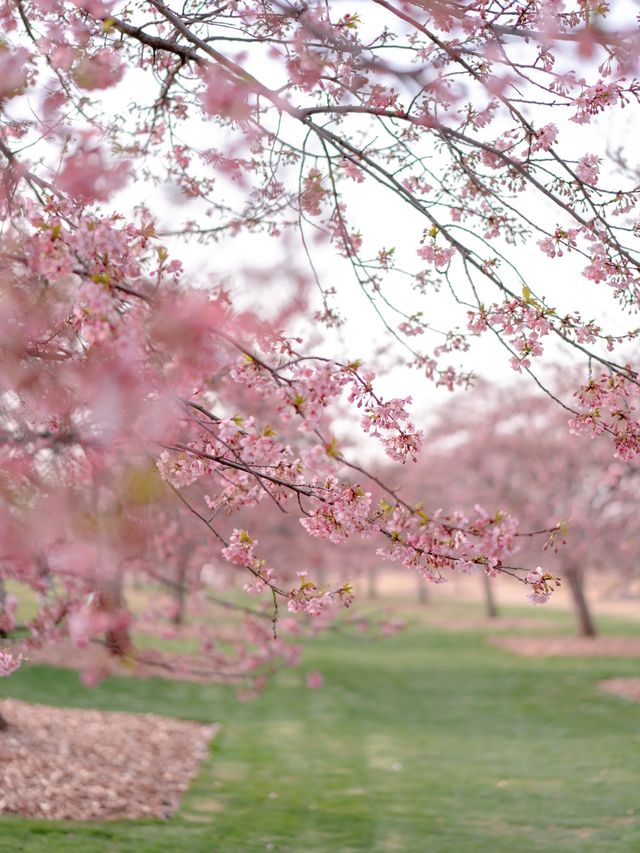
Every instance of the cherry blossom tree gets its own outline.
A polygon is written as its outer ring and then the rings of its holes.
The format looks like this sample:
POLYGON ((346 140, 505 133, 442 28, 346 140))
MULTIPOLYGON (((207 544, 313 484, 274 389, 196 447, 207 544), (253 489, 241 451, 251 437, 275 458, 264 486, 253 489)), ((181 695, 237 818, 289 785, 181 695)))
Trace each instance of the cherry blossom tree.
MULTIPOLYGON (((412 494, 419 493, 420 471, 429 471, 430 480, 445 504, 472 507, 475 502, 496 508, 509 507, 524 530, 534 531, 555 518, 557 526, 543 554, 535 537, 520 536, 518 559, 528 563, 543 562, 565 580, 575 611, 577 629, 582 636, 596 636, 596 627, 585 592, 588 577, 596 574, 627 578, 638 575, 637 544, 640 533, 636 510, 640 487, 638 463, 626 463, 612 458, 607 446, 598 441, 578 441, 561 427, 566 418, 557 404, 525 387, 497 390, 483 383, 463 400, 451 400, 428 435, 428 449, 413 474, 412 494)), ((568 385, 567 380, 556 376, 551 385, 556 391, 568 385)))
MULTIPOLYGON (((470 566, 515 575, 543 600, 556 583, 552 573, 512 564, 517 521, 509 515, 434 511, 429 481, 417 506, 366 468, 360 442, 372 439, 398 465, 415 462, 425 438, 412 417, 410 395, 383 395, 371 364, 363 363, 344 322, 352 279, 392 346, 397 367, 412 368, 415 387, 430 383, 450 389, 469 384, 472 372, 457 363, 478 336, 495 333, 516 372, 540 382, 535 362, 558 343, 583 364, 577 395, 564 402, 573 432, 611 437, 617 457, 628 461, 638 450, 637 372, 625 354, 639 332, 627 319, 638 303, 637 188, 623 152, 606 156, 598 123, 637 105, 638 24, 628 3, 436 0, 358 3, 231 0, 219 4, 74 0, 3 0, 0 60, 0 155, 3 159, 0 328, 1 577, 27 584, 42 595, 41 611, 27 626, 31 646, 68 632, 78 644, 100 637, 115 655, 130 655, 131 616, 124 593, 128 576, 156 576, 158 547, 195 595, 200 580, 163 536, 180 535, 185 513, 200 524, 209 550, 257 596, 253 651, 243 658, 247 673, 286 653, 279 610, 319 619, 352 603, 349 582, 322 584, 309 575, 294 552, 271 564, 250 524, 233 523, 238 513, 257 518, 267 503, 316 540, 357 542, 433 581, 470 566), (523 251, 612 297, 613 321, 592 321, 588 300, 571 305, 527 265, 523 251), (238 246, 236 277, 215 265, 231 243, 238 246), (448 293, 451 315, 443 327, 430 316, 448 293), (351 446, 338 437, 350 422, 351 446), (203 263, 184 265, 196 248, 203 263)), ((0 671, 7 675, 20 663, 17 652, 0 650, 0 671)), ((2 617, 9 633, 15 620, 5 602, 2 617)))

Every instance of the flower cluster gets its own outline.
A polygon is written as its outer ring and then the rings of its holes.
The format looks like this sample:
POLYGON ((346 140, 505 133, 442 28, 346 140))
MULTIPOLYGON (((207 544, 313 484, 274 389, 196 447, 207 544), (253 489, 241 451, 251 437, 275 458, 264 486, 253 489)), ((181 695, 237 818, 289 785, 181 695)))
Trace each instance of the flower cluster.
POLYGON ((14 655, 0 648, 0 677, 5 677, 10 675, 19 668, 22 662, 21 656, 14 655))
POLYGON ((592 117, 621 101, 625 101, 623 91, 619 84, 613 82, 609 83, 599 81, 591 86, 585 86, 574 101, 577 111, 571 120, 580 124, 590 123, 592 117))
POLYGON ((423 246, 418 249, 418 256, 431 263, 438 268, 443 268, 447 266, 456 254, 455 248, 449 247, 436 246, 434 241, 423 246))
POLYGON ((556 140, 558 133, 558 127, 554 124, 548 124, 535 132, 531 144, 531 152, 535 152, 539 150, 543 150, 548 151, 556 140))
POLYGON ((246 531, 235 529, 232 534, 228 545, 223 548, 221 552, 223 556, 227 561, 239 566, 253 565, 255 558, 254 550, 257 543, 246 531))
POLYGON ((476 516, 470 519, 459 511, 448 518, 439 510, 430 517, 420 509, 411 511, 401 506, 392 507, 385 505, 385 531, 390 543, 376 552, 382 559, 399 562, 406 568, 416 570, 427 580, 438 583, 446 582, 445 572, 467 573, 483 566, 489 575, 497 574, 504 559, 517 551, 514 538, 517 528, 517 521, 506 513, 500 512, 493 516, 486 513, 482 507, 476 506, 476 516))
POLYGON ((314 582, 309 579, 306 572, 299 572, 300 583, 298 587, 293 589, 289 592, 287 608, 290 613, 304 613, 315 618, 330 615, 340 608, 349 607, 353 600, 353 594, 350 585, 346 584, 334 591, 319 588, 314 582))
POLYGON ((362 377, 358 375, 352 379, 348 402, 355 403, 357 407, 363 409, 361 424, 365 432, 381 439, 388 456, 396 461, 404 462, 408 459, 415 461, 422 445, 424 437, 421 430, 417 430, 406 408, 412 401, 411 397, 403 398, 395 398, 385 401, 374 394, 371 384, 374 375, 366 372, 362 377))
POLYGON ((606 431, 613 436, 616 457, 629 461, 640 453, 640 413, 637 379, 616 373, 603 372, 597 377, 593 377, 575 393, 581 411, 569 421, 570 431, 575 434, 586 434, 593 437, 600 435, 606 431))
POLYGON ((542 239, 537 243, 541 250, 551 258, 562 257, 565 250, 570 251, 576 248, 577 244, 576 239, 580 232, 580 229, 566 229, 557 227, 552 236, 542 239))
POLYGON ((579 179, 585 183, 594 186, 597 184, 599 179, 601 158, 594 154, 586 154, 579 160, 575 171, 579 179))
POLYGON ((363 537, 372 535, 375 529, 371 515, 371 493, 365 492, 357 486, 340 483, 334 477, 329 477, 321 485, 312 501, 315 505, 311 513, 300 519, 300 523, 310 535, 320 538, 325 538, 335 543, 339 543, 354 535, 363 537))
POLYGON ((528 597, 533 604, 544 604, 548 601, 554 590, 560 586, 560 580, 552 574, 540 567, 536 567, 525 575, 525 583, 533 588, 528 597))

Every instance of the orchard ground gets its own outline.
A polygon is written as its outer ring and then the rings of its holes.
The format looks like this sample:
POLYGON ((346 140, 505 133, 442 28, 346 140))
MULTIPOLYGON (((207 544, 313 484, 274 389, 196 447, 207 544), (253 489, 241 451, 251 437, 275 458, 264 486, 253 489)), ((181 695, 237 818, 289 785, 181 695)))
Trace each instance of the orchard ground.
MULTIPOLYGON (((507 629, 483 623, 480 604, 449 601, 438 592, 432 604, 420 608, 405 601, 401 608, 408 628, 394 637, 373 640, 363 635, 330 634, 317 638, 305 653, 303 672, 285 671, 253 702, 239 703, 231 686, 114 677, 93 689, 82 688, 75 672, 31 664, 0 683, 0 696, 60 706, 155 713, 224 725, 176 815, 168 821, 58 822, 6 817, 0 820, 0 849, 7 852, 72 851, 108 853, 290 851, 419 851, 461 853, 468 851, 628 851, 640 849, 639 705, 601 691, 599 681, 638 675, 638 661, 628 658, 520 658, 485 642, 497 632, 563 634, 572 632, 571 616, 561 609, 505 607, 507 629), (305 671, 320 670, 327 681, 322 689, 310 690, 303 685, 305 671)), ((602 633, 640 637, 640 622, 607 615, 599 608, 602 633)))

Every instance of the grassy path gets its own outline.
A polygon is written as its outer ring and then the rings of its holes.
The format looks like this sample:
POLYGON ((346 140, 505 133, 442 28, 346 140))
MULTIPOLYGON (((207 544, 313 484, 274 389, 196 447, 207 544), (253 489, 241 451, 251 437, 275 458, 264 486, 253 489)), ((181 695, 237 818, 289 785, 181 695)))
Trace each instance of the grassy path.
POLYGON ((97 824, 60 824, 11 818, 0 819, 0 852, 5 853, 76 851, 83 853, 179 853, 241 853, 273 849, 310 853, 388 851, 436 853, 556 851, 640 851, 640 707, 600 692, 595 683, 601 678, 639 674, 637 660, 534 660, 517 658, 484 644, 481 633, 451 633, 420 625, 386 641, 322 637, 305 656, 308 667, 323 670, 328 686, 314 692, 298 686, 300 674, 285 673, 255 702, 240 705, 228 688, 171 682, 114 679, 90 691, 79 686, 77 674, 34 665, 1 682, 0 693, 39 703, 158 713, 224 723, 224 730, 176 817, 170 821, 97 824))

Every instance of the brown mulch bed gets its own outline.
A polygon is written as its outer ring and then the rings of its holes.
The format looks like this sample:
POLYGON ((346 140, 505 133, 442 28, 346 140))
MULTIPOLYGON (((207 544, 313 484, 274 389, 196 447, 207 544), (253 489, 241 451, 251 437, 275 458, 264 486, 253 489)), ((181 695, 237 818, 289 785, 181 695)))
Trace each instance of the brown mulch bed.
POLYGON ((614 678, 600 682, 599 685, 603 690, 636 702, 640 702, 640 678, 614 678))
POLYGON ((640 637, 625 637, 605 636, 593 638, 551 635, 539 635, 537 636, 492 636, 489 641, 492 645, 498 646, 519 655, 533 657, 640 657, 640 637))
POLYGON ((57 708, 7 699, 0 702, 0 711, 9 726, 0 732, 0 814, 17 814, 28 817, 82 820, 97 819, 168 817, 177 809, 180 799, 206 754, 217 727, 152 715, 57 708))

